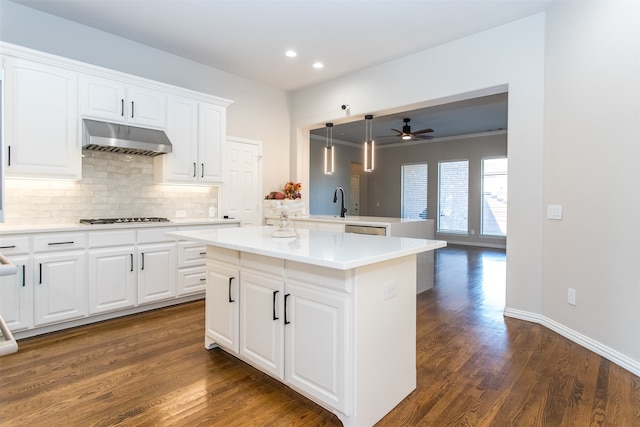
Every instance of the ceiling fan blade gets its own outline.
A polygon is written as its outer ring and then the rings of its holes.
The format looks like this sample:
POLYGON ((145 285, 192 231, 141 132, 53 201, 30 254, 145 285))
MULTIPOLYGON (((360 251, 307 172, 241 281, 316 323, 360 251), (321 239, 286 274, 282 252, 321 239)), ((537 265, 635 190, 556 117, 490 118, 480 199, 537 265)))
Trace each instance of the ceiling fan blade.
POLYGON ((399 135, 403 135, 405 133, 399 130, 391 128, 393 129, 390 130, 397 132, 399 137, 399 135))
POLYGON ((424 140, 430 140, 434 138, 433 136, 429 135, 413 135, 413 138, 411 139, 424 140))
POLYGON ((430 128, 427 128, 425 129, 413 132, 411 133, 414 134, 418 134, 434 132, 434 130, 430 128))

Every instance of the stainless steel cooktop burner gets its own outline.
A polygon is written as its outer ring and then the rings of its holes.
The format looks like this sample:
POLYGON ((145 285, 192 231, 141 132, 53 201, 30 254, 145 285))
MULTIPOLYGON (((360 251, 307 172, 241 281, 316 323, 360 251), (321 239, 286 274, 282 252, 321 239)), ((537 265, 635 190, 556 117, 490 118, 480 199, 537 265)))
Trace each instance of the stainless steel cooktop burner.
POLYGON ((164 222, 170 222, 169 218, 151 217, 134 217, 130 218, 107 218, 85 219, 80 219, 80 223, 85 224, 89 224, 93 225, 100 224, 109 224, 132 223, 141 223, 164 222))

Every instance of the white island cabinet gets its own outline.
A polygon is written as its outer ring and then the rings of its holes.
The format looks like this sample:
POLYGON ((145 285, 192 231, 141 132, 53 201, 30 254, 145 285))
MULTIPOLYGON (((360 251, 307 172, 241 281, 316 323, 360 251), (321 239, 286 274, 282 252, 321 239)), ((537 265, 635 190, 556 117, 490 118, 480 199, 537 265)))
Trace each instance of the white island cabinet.
POLYGON ((378 421, 416 388, 416 254, 446 246, 445 241, 392 237, 383 239, 373 236, 328 231, 299 229, 295 238, 273 238, 274 227, 245 227, 205 231, 167 233, 171 237, 205 243, 207 247, 207 275, 205 348, 219 347, 263 371, 336 414, 345 426, 369 426, 378 421))

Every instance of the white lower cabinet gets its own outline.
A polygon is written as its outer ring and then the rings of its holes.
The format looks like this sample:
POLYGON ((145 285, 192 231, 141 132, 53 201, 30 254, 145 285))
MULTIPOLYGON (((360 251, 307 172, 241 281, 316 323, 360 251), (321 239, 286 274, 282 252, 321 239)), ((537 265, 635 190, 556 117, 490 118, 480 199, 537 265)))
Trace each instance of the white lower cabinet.
POLYGON ((17 266, 17 275, 0 277, 0 313, 12 332, 33 328, 33 263, 31 257, 27 255, 12 256, 7 257, 17 266))
POLYGON ((134 260, 135 246, 122 247, 94 249, 89 250, 89 276, 88 280, 89 298, 89 314, 97 314, 136 306, 136 274, 134 260))
POLYGON ((305 283, 299 280, 287 281, 285 271, 285 262, 280 259, 210 247, 207 254, 206 331, 205 347, 220 345, 237 356, 302 393, 344 413, 349 414, 347 394, 348 389, 346 319, 350 298, 349 294, 320 288, 315 284, 305 283))
POLYGON ((141 304, 154 302, 176 297, 176 279, 177 275, 176 252, 176 243, 174 242, 142 245, 138 245, 138 303, 141 304))
POLYGON ((239 280, 240 272, 236 264, 220 264, 207 260, 207 284, 205 305, 206 317, 206 346, 208 347, 216 343, 235 353, 239 353, 239 280))
POLYGON ((86 287, 84 280, 85 266, 85 251, 72 251, 68 252, 64 251, 34 256, 35 273, 34 298, 34 326, 40 326, 83 317, 87 315, 86 287))

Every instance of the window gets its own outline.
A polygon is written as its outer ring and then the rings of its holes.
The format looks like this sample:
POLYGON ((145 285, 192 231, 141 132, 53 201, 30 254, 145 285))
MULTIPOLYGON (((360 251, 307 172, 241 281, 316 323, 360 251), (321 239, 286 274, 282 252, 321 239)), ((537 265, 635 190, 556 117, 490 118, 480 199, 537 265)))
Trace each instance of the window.
POLYGON ((439 178, 438 231, 448 233, 467 233, 468 227, 468 190, 469 162, 466 160, 462 161, 439 162, 439 178))
POLYGON ((408 164, 402 165, 402 187, 401 214, 402 218, 418 218, 427 219, 427 199, 428 181, 427 174, 428 168, 427 163, 418 163, 416 164, 408 164))
POLYGON ((482 208, 481 231, 482 235, 495 236, 506 236, 507 230, 507 178, 508 166, 507 158, 482 159, 482 208))

